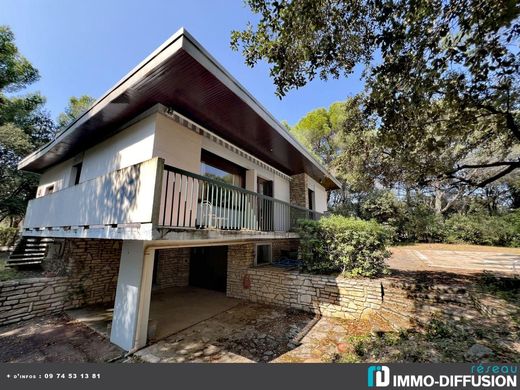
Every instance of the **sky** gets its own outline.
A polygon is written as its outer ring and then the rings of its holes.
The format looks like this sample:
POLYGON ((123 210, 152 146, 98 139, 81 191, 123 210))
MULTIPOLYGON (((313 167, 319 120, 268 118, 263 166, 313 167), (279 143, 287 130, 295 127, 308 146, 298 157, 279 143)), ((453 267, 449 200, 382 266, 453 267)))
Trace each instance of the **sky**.
POLYGON ((46 107, 54 119, 62 112, 71 96, 88 95, 98 99, 130 70, 181 27, 185 28, 245 87, 279 120, 287 120, 292 126, 308 112, 319 107, 328 107, 331 103, 342 100, 361 91, 363 86, 358 74, 345 78, 327 81, 315 80, 303 88, 292 91, 281 100, 276 95, 267 64, 262 63, 253 68, 246 66, 240 52, 233 52, 230 47, 230 34, 232 30, 243 29, 249 21, 257 20, 242 0, 94 0, 82 1, 60 0, 0 0, 0 25, 8 25, 15 34, 16 43, 20 51, 40 71, 41 79, 25 91, 39 90, 47 99, 46 107))

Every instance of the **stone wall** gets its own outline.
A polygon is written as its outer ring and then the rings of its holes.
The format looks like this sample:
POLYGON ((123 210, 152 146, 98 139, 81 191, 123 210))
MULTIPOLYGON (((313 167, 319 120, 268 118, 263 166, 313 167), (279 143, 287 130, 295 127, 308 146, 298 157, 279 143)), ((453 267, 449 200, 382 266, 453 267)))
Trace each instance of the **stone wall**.
POLYGON ((228 275, 227 296, 262 303, 280 305, 333 317, 357 319, 370 315, 377 315, 387 320, 398 327, 407 326, 413 314, 414 306, 413 300, 409 299, 407 291, 399 286, 391 278, 375 279, 360 278, 352 279, 330 276, 302 274, 297 271, 291 271, 270 266, 262 266, 254 267, 255 244, 245 244, 231 247, 228 256, 228 275))
POLYGON ((174 248, 172 249, 166 249, 158 251, 157 269, 156 273, 157 277, 156 281, 157 285, 157 288, 178 287, 189 286, 189 278, 190 256, 191 251, 190 248, 174 248))
POLYGON ((42 315, 55 313, 65 309, 100 303, 110 303, 114 301, 115 296, 121 251, 121 241, 113 240, 71 239, 65 241, 60 249, 52 252, 45 262, 46 270, 53 269, 60 276, 24 279, 0 282, 0 325, 12 323, 42 315))
POLYGON ((255 248, 256 243, 248 243, 237 245, 229 246, 228 250, 227 279, 227 296, 234 297, 243 298, 242 293, 244 290, 244 284, 248 284, 245 278, 250 268, 254 266, 255 248))
POLYGON ((67 277, 55 277, 53 278, 35 278, 0 282, 0 325, 4 325, 25 320, 41 315, 49 314, 62 311, 67 304, 69 295, 69 282, 67 277))
POLYGON ((272 247, 272 260, 280 259, 282 255, 282 251, 298 251, 299 239, 280 239, 278 240, 268 240, 229 246, 228 250, 227 289, 227 296, 238 297, 242 294, 244 282, 244 278, 250 268, 254 266, 256 247, 257 244, 271 243, 272 247))
POLYGON ((297 205, 301 207, 308 208, 308 185, 307 174, 303 173, 291 176, 290 187, 290 203, 297 205))
POLYGON ((281 239, 272 241, 272 259, 275 260, 282 258, 283 252, 298 252, 299 248, 299 239, 281 239))

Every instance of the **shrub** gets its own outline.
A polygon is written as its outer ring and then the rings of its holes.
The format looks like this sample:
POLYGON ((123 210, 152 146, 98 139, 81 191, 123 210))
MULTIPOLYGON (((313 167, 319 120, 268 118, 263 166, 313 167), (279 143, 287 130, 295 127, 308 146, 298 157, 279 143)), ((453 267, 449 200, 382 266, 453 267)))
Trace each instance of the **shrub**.
POLYGON ((444 241, 446 237, 444 223, 442 217, 438 215, 428 206, 422 203, 418 203, 407 210, 405 219, 400 227, 400 235, 401 241, 418 242, 440 242, 444 241))
POLYGON ((507 214, 502 217, 508 227, 507 232, 508 237, 506 238, 509 243, 509 246, 516 247, 520 247, 520 208, 514 211, 507 214))
POLYGON ((345 274, 372 277, 382 274, 385 269, 385 259, 390 255, 385 246, 389 238, 387 228, 374 221, 364 221, 356 218, 333 215, 316 221, 304 220, 299 223, 300 244, 304 268, 308 272, 321 274, 326 273, 341 272, 345 274))
POLYGON ((467 243, 485 245, 510 246, 518 246, 520 234, 516 213, 511 215, 497 216, 493 216, 478 214, 472 214, 468 215, 456 214, 448 218, 445 222, 447 237, 446 241, 450 243, 467 243))
POLYGON ((0 227, 0 246, 10 246, 14 245, 15 242, 18 234, 18 228, 0 227))
POLYGON ((380 223, 387 223, 391 225, 396 226, 403 217, 404 215, 404 209, 402 204, 392 192, 384 190, 375 191, 370 194, 363 201, 360 208, 361 217, 366 220, 370 220, 373 219, 380 223))

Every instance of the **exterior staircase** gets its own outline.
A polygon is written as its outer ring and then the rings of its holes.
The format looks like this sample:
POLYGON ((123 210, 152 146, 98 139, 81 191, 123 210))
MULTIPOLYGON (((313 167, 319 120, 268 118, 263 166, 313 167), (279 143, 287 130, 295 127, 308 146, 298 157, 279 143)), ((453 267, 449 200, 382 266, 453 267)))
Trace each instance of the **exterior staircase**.
POLYGON ((54 242, 54 238, 26 237, 22 237, 18 242, 6 263, 6 266, 12 267, 25 266, 30 266, 39 265, 45 259, 49 245, 54 242))

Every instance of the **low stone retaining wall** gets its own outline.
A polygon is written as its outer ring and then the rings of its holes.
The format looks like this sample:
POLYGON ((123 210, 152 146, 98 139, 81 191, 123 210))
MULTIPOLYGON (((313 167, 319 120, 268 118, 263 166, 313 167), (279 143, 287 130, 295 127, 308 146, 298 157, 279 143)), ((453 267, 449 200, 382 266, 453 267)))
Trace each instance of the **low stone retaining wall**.
MULTIPOLYGON (((391 278, 372 279, 362 278, 357 279, 353 278, 349 279, 340 277, 304 274, 270 266, 254 266, 255 244, 251 243, 246 243, 241 245, 233 246, 228 255, 227 296, 263 303, 279 305, 321 314, 325 316, 356 319, 371 315, 380 316, 397 328, 408 326, 415 310, 414 302, 402 284, 391 278)), ((283 249, 291 248, 296 242, 287 241, 283 249)))
POLYGON ((66 309, 101 303, 109 303, 114 301, 121 253, 121 241, 111 240, 77 239, 65 240, 63 246, 52 251, 43 265, 46 270, 60 275, 53 277, 32 278, 0 282, 0 325, 5 325, 43 315, 52 314, 66 309))
POLYGON ((0 325, 4 325, 32 318, 36 316, 54 313, 61 311, 70 305, 70 298, 68 290, 70 289, 70 280, 66 277, 56 277, 52 278, 34 278, 11 281, 0 282, 0 325))
MULTIPOLYGON (((232 278, 232 284, 228 284, 228 295, 237 298, 245 299, 255 302, 280 305, 316 313, 327 316, 349 319, 358 319, 367 316, 379 316, 398 328, 405 327, 409 325, 414 313, 414 302, 408 297, 409 293, 396 285, 393 279, 350 279, 339 277, 317 275, 301 274, 296 271, 289 271, 269 266, 267 267, 256 267, 240 270, 239 275, 232 278), (238 281, 241 275, 240 288, 238 281)), ((243 248, 243 253, 247 253, 247 248, 243 248)))

